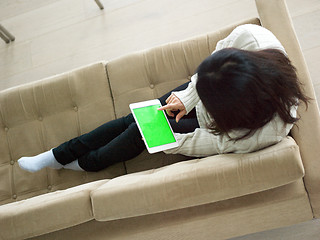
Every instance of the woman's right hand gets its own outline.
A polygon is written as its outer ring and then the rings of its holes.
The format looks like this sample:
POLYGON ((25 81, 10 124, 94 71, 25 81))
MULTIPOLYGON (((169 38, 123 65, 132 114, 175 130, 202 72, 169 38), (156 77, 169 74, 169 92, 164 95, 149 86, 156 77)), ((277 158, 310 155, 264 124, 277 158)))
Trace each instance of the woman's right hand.
POLYGON ((172 111, 181 111, 177 114, 176 119, 177 124, 181 118, 187 113, 185 107, 178 97, 172 93, 166 100, 167 105, 161 107, 157 110, 166 110, 167 114, 172 117, 174 117, 174 115, 172 111))

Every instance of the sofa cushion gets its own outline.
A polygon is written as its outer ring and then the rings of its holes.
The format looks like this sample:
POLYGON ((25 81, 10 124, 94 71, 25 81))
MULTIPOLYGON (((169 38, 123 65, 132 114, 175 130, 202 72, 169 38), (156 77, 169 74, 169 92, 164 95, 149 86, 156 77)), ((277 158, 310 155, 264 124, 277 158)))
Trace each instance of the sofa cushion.
POLYGON ((102 221, 118 219, 144 215, 173 210, 220 201, 250 194, 274 188, 291 183, 304 176, 304 170, 300 156, 298 147, 295 142, 291 137, 287 137, 280 143, 257 152, 244 154, 230 154, 218 155, 196 160, 192 160, 178 163, 158 169, 131 174, 113 179, 92 192, 91 195, 95 219, 102 221))
POLYGON ((23 239, 44 234, 77 225, 91 220, 93 217, 90 199, 90 191, 100 186, 109 180, 101 180, 65 190, 59 191, 38 196, 21 201, 0 206, 0 239, 23 239))
POLYGON ((125 173, 124 164, 119 164, 99 173, 94 174, 83 172, 73 172, 65 170, 53 170, 45 169, 32 174, 23 170, 18 166, 17 161, 21 156, 32 156, 50 149, 65 141, 91 130, 105 122, 115 118, 113 104, 104 62, 98 62, 35 82, 19 86, 0 92, 0 171, 1 175, 0 192, 0 204, 24 199, 59 189, 63 189, 87 182, 121 175, 125 173))

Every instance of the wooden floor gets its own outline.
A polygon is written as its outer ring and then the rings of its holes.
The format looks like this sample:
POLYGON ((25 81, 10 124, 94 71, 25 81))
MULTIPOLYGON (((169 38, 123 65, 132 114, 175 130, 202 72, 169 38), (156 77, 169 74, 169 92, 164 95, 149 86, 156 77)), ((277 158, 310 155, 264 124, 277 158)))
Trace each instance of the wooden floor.
MULTIPOLYGON (((100 10, 93 0, 30 0, 26 1, 14 0, 0 0, 0 23, 14 34, 16 38, 15 42, 6 45, 0 38, 0 90, 8 88, 24 83, 33 81, 99 60, 109 60, 127 53, 151 47, 171 41, 176 41, 215 30, 246 18, 257 16, 254 0, 122 0, 100 0, 105 5, 105 10, 100 10)), ((320 65, 320 0, 287 0, 288 7, 315 86, 316 93, 320 98, 320 73, 318 69, 320 65)))
MULTIPOLYGON (((105 5, 105 10, 100 10, 93 0, 0 0, 0 23, 13 33, 17 39, 12 43, 6 45, 0 38, 0 90, 54 75, 98 60, 110 60, 125 54, 172 41, 180 40, 215 30, 241 20, 257 16, 254 0, 100 0, 105 5)), ((288 7, 315 86, 316 95, 320 98, 320 0, 287 0, 288 7)), ((280 232, 281 239, 293 239, 292 234, 296 232, 304 233, 304 239, 308 240, 319 239, 314 237, 318 236, 319 221, 315 221, 310 225, 301 224, 296 226, 245 237, 239 239, 276 239, 273 235, 280 232)))

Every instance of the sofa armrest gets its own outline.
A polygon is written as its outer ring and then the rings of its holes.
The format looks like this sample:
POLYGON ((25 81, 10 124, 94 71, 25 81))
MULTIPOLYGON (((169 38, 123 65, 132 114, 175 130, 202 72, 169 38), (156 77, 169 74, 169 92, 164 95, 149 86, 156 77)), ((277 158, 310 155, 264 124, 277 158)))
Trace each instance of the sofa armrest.
POLYGON ((303 105, 299 107, 298 112, 301 119, 292 130, 292 135, 299 146, 301 155, 305 170, 304 182, 309 196, 314 215, 316 218, 320 218, 320 157, 320 150, 319 146, 320 142, 320 119, 319 110, 309 72, 296 35, 291 18, 290 18, 285 0, 256 0, 257 7, 262 25, 274 33, 284 46, 290 58, 297 70, 299 78, 303 85, 306 95, 312 98, 307 109, 303 105))
POLYGON ((304 171, 300 156, 298 147, 292 138, 288 137, 281 142, 275 145, 257 152, 245 154, 232 154, 218 155, 205 158, 182 162, 158 169, 123 176, 113 179, 91 192, 91 196, 93 207, 94 218, 99 221, 104 221, 139 216, 173 210, 195 206, 237 197, 273 188, 293 182, 303 177, 304 171))

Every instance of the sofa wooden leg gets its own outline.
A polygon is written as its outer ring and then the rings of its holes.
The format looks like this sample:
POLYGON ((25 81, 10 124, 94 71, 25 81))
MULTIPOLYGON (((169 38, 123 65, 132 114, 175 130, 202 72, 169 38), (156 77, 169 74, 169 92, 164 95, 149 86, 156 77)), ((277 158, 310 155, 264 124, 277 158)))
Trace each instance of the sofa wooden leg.
POLYGON ((101 10, 105 8, 104 7, 102 3, 101 4, 100 0, 95 0, 96 4, 100 7, 101 10))
POLYGON ((10 40, 1 32, 0 31, 0 36, 6 43, 10 43, 10 40))
POLYGON ((10 41, 14 41, 15 39, 15 37, 6 29, 0 24, 0 36, 6 43, 10 43, 10 41))

